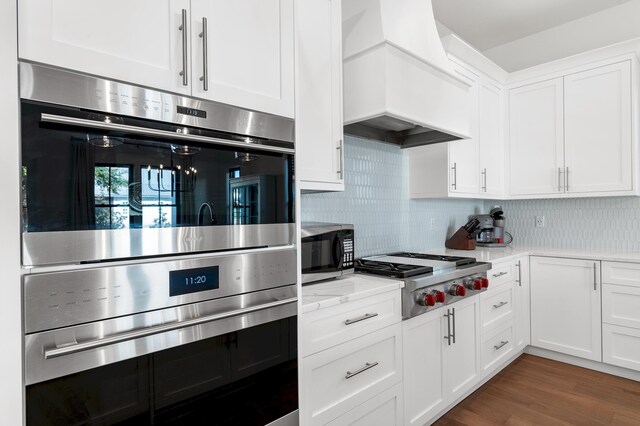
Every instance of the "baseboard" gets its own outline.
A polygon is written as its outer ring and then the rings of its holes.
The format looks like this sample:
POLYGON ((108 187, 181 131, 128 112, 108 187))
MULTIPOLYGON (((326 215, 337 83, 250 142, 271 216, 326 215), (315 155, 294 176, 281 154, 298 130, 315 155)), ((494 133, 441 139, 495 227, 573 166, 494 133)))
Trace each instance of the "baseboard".
POLYGON ((640 382, 640 372, 621 367, 611 365, 596 361, 589 360, 548 350, 531 346, 527 346, 524 351, 526 353, 532 355, 537 356, 593 370, 640 382))

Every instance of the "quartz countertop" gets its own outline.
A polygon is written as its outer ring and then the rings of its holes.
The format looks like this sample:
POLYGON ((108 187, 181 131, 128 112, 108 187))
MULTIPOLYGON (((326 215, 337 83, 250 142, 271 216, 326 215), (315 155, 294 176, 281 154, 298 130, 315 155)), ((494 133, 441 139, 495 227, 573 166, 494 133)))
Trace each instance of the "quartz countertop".
POLYGON ((368 275, 362 275, 355 273, 336 279, 305 285, 302 288, 302 314, 309 312, 367 297, 404 287, 404 281, 391 278, 385 278, 368 275))

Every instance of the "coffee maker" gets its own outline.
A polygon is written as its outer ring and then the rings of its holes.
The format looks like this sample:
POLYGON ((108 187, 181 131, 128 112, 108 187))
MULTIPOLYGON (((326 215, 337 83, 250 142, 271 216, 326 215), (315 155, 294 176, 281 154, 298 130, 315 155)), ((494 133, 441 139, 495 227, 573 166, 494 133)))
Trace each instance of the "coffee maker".
POLYGON ((496 205, 491 208, 489 214, 478 215, 474 216, 480 223, 476 235, 476 245, 480 247, 505 247, 513 241, 512 235, 505 231, 505 219, 503 215, 503 210, 501 206, 496 205))

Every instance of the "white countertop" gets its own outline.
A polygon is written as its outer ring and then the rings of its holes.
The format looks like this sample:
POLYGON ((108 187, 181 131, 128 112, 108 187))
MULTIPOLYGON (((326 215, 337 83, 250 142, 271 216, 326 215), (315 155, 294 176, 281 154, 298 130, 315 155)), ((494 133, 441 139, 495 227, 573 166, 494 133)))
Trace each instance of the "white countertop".
POLYGON ((378 294, 404 287, 404 282, 399 280, 379 277, 369 275, 351 274, 340 278, 302 286, 302 313, 305 313, 378 294))

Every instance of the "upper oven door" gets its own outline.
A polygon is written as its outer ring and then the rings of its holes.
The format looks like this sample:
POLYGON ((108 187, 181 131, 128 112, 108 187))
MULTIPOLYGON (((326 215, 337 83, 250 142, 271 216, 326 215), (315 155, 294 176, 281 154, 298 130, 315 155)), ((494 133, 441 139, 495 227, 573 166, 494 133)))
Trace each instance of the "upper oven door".
POLYGON ((22 153, 23 265, 39 265, 87 262, 125 258, 294 244, 293 145, 165 123, 28 101, 22 101, 22 153))

